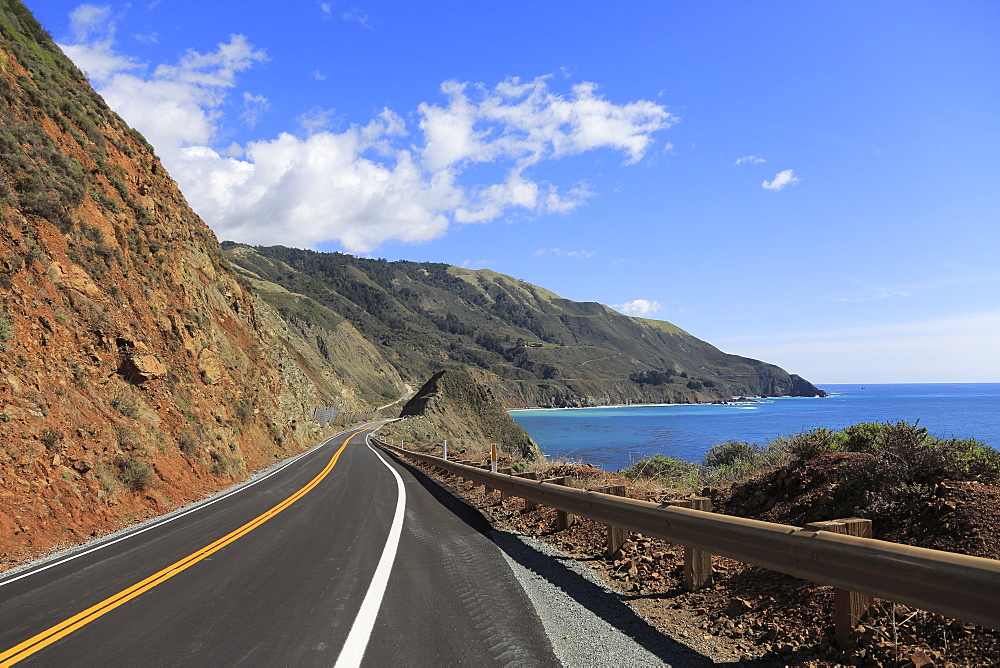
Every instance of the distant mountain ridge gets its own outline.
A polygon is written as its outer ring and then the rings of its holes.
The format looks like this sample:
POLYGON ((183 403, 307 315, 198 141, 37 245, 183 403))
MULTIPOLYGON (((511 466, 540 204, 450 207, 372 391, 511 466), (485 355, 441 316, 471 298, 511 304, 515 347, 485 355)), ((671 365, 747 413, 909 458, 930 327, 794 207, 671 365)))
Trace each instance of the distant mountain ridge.
POLYGON ((380 260, 282 247, 254 247, 225 241, 222 246, 229 261, 254 284, 257 292, 291 322, 345 319, 377 346, 403 376, 420 381, 444 367, 472 367, 479 382, 491 387, 508 408, 531 406, 583 406, 634 403, 689 403, 725 400, 735 396, 825 396, 824 392, 804 379, 769 363, 725 353, 668 322, 626 316, 599 303, 567 300, 543 288, 490 270, 470 270, 446 264, 380 260))

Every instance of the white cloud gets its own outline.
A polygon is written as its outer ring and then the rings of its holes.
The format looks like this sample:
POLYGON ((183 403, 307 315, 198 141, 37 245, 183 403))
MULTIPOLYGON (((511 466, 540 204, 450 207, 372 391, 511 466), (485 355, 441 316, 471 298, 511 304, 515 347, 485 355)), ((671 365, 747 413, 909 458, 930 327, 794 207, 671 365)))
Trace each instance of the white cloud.
POLYGON ((312 77, 317 81, 322 81, 326 80, 327 76, 320 71, 316 70, 312 72, 312 77))
POLYGON ((335 109, 324 109, 319 107, 315 107, 298 117, 297 121, 302 129, 309 135, 328 129, 333 125, 335 109))
POLYGON ((561 257, 566 257, 582 259, 588 259, 596 255, 596 251, 579 250, 569 251, 565 251, 559 248, 543 248, 535 251, 535 255, 549 255, 549 254, 561 257))
POLYGON ((748 155, 736 159, 734 164, 738 166, 744 164, 760 164, 766 162, 765 158, 755 155, 748 155))
POLYGON ((332 2, 317 2, 320 9, 324 19, 329 19, 332 15, 332 2))
POLYGON ((627 315, 637 317, 646 317, 660 311, 662 307, 660 302, 643 299, 637 299, 622 304, 612 305, 612 307, 627 315))
POLYGON ((346 22, 355 22, 367 29, 371 30, 373 27, 370 22, 368 15, 357 8, 353 7, 346 11, 342 15, 342 19, 346 22))
POLYGON ((762 184, 762 187, 767 190, 779 191, 791 184, 797 183, 799 179, 795 177, 792 169, 780 171, 770 182, 765 180, 762 184))
POLYGON ((97 6, 89 4, 82 4, 72 11, 70 15, 70 28, 76 41, 81 42, 96 40, 109 45, 113 38, 115 25, 110 19, 110 6, 97 6))
POLYGON ((138 128, 155 147, 170 169, 182 146, 208 145, 215 138, 219 117, 218 107, 225 101, 227 91, 235 86, 236 74, 266 59, 266 53, 253 48, 242 35, 232 35, 229 41, 218 45, 214 52, 205 54, 189 50, 176 65, 160 65, 150 74, 145 73, 146 67, 113 51, 111 41, 103 38, 88 44, 60 45, 69 57, 88 74, 92 82, 111 107, 132 125, 138 128))
POLYGON ((270 106, 267 98, 262 95, 254 95, 248 92, 243 92, 244 110, 241 116, 245 123, 252 128, 259 122, 261 116, 270 106))
POLYGON ((418 109, 421 116, 420 126, 427 138, 422 157, 429 169, 443 169, 459 163, 491 162, 499 158, 512 159, 522 168, 550 158, 560 158, 599 148, 609 148, 627 152, 629 165, 640 160, 652 142, 652 134, 673 124, 677 119, 662 106, 643 100, 616 106, 596 93, 596 84, 586 82, 574 85, 569 99, 551 91, 544 76, 525 83, 515 76, 489 90, 480 84, 470 89, 469 84, 450 81, 443 83, 441 89, 450 100, 446 107, 422 103, 418 109))
POLYGON ((241 35, 234 35, 210 53, 187 52, 176 63, 147 67, 113 49, 114 26, 108 12, 94 8, 74 13, 74 33, 84 41, 63 46, 113 108, 151 142, 192 206, 221 237, 250 243, 307 246, 335 240, 351 252, 368 253, 387 241, 421 242, 442 236, 455 223, 486 222, 519 212, 534 215, 569 212, 594 194, 587 184, 562 186, 538 180, 530 173, 536 164, 603 148, 624 153, 626 165, 640 161, 654 142, 653 134, 677 121, 664 107, 645 100, 617 105, 601 97, 593 83, 577 83, 566 96, 551 90, 545 76, 529 81, 511 78, 493 87, 449 81, 442 85, 446 104, 422 103, 416 111, 416 127, 409 127, 403 116, 387 108, 367 124, 333 129, 333 110, 313 109, 298 118, 304 136, 282 133, 276 137, 222 147, 223 106, 232 94, 243 98, 243 120, 252 126, 268 106, 265 97, 236 90, 238 75, 268 57, 241 35), (476 179, 479 170, 491 173, 490 178, 476 179))

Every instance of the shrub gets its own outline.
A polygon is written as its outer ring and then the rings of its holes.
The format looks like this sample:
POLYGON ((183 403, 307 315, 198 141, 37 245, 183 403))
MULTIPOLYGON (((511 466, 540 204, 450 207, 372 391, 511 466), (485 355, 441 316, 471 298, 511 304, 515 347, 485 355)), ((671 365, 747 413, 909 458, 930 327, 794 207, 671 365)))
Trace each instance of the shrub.
POLYGON ((887 474, 897 482, 910 484, 936 482, 943 479, 964 480, 976 479, 986 482, 1000 481, 1000 452, 974 439, 942 439, 929 435, 927 429, 902 421, 897 423, 863 423, 844 429, 844 448, 851 451, 866 452, 873 454, 887 474))
POLYGON ((111 405, 120 412, 123 416, 133 418, 137 416, 139 412, 139 408, 137 404, 126 397, 122 394, 118 394, 110 400, 111 405))
POLYGON ((47 450, 51 451, 55 451, 58 447, 63 437, 63 435, 59 432, 50 428, 46 428, 41 435, 41 441, 47 450))
POLYGON ((834 432, 825 428, 819 428, 786 437, 779 437, 770 444, 770 449, 778 451, 784 451, 798 459, 808 460, 823 454, 840 451, 842 447, 843 435, 839 432, 834 432))
POLYGON ((247 424, 253 416, 252 402, 249 398, 243 397, 237 404, 235 410, 237 420, 242 424, 247 424))
POLYGON ((197 436, 190 430, 184 430, 177 439, 177 442, 180 450, 184 456, 190 459, 195 457, 198 453, 199 448, 197 436))
POLYGON ((756 444, 739 441, 730 441, 713 447, 705 454, 703 462, 705 467, 710 468, 730 467, 743 462, 754 462, 763 459, 764 449, 756 444))
POLYGON ((129 456, 120 456, 115 459, 115 467, 117 477, 127 489, 134 491, 142 491, 151 485, 155 479, 154 473, 150 467, 135 457, 129 456))
POLYGON ((0 352, 6 351, 6 342, 13 336, 12 319, 4 312, 0 310, 0 352))
POLYGON ((133 430, 128 427, 121 425, 115 425, 114 428, 117 442, 120 448, 124 450, 132 450, 139 447, 140 443, 138 438, 133 430))
POLYGON ((652 458, 636 462, 630 467, 620 470, 619 474, 632 479, 639 478, 655 479, 676 486, 691 486, 697 480, 699 473, 699 468, 696 464, 683 460, 660 454, 656 454, 652 458))

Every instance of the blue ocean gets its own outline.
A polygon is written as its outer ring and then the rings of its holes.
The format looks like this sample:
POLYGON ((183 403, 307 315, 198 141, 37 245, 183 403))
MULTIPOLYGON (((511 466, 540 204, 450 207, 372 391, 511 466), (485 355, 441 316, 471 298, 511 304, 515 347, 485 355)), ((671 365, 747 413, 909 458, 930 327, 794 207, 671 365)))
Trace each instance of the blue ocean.
POLYGON ((975 438, 1000 450, 1000 384, 877 384, 873 385, 821 385, 831 396, 824 398, 774 398, 741 405, 681 405, 511 411, 512 418, 529 433, 549 459, 586 462, 607 470, 617 470, 658 453, 697 462, 713 445, 734 440, 763 444, 776 437, 817 428, 839 429, 861 422, 916 422, 937 437, 975 438))

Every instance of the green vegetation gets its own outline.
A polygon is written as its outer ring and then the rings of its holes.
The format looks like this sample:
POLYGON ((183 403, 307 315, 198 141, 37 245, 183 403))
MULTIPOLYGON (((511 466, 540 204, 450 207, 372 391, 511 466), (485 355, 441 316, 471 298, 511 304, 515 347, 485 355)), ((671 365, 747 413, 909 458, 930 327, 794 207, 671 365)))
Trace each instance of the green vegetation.
POLYGON ((692 490, 714 485, 738 483, 757 478, 782 467, 797 469, 823 456, 845 453, 859 453, 865 455, 852 470, 850 485, 869 494, 871 498, 886 502, 890 492, 904 493, 946 480, 975 480, 992 485, 1000 481, 1000 452, 974 439, 943 439, 930 435, 925 428, 905 422, 892 423, 861 423, 837 432, 822 428, 772 440, 767 446, 738 442, 729 442, 713 447, 699 465, 659 454, 619 472, 629 478, 648 478, 679 489, 692 490))
POLYGON ((620 470, 619 474, 631 479, 643 478, 653 480, 673 488, 682 489, 693 489, 699 486, 700 475, 701 471, 696 464, 672 457, 658 454, 649 459, 638 461, 630 467, 620 470))
POLYGON ((573 405, 582 403, 686 401, 693 389, 718 400, 737 395, 817 394, 816 388, 774 366, 727 354, 666 323, 628 317, 600 304, 575 302, 558 297, 547 290, 496 272, 466 270, 439 263, 396 262, 280 247, 252 247, 226 242, 222 244, 228 261, 261 288, 262 295, 293 326, 304 332, 310 326, 331 329, 344 318, 375 346, 405 378, 425 379, 442 368, 477 367, 500 379, 491 384, 513 403, 536 405, 573 405), (697 378, 687 373, 684 369, 697 370, 697 378))
POLYGON ((126 417, 135 418, 139 413, 139 407, 135 402, 126 397, 123 393, 120 393, 111 398, 110 403, 120 414, 126 417))
POLYGON ((13 335, 12 320, 9 315, 2 311, 0 311, 0 352, 6 352, 7 342, 13 335))
POLYGON ((189 459, 193 459, 197 456, 199 449, 199 439, 191 429, 185 429, 177 439, 178 446, 182 454, 189 459))
POLYGON ((127 489, 138 492, 143 490, 152 485, 156 478, 150 466, 137 458, 132 456, 121 455, 116 458, 114 463, 116 476, 127 489))

